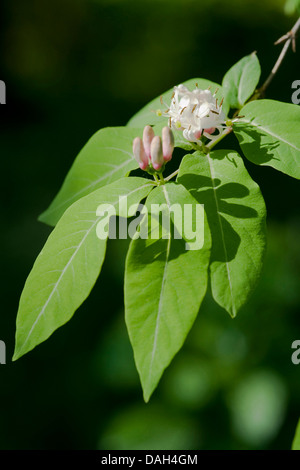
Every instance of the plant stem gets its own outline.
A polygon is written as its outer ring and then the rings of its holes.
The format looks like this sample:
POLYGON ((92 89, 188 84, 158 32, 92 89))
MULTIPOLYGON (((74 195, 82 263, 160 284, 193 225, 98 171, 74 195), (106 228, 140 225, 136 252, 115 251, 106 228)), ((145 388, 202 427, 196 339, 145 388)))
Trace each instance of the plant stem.
MULTIPOLYGON (((227 127, 220 135, 216 140, 206 145, 206 150, 207 148, 209 152, 215 145, 216 145, 225 137, 232 132, 233 128, 234 127, 227 127)), ((207 151, 206 153, 208 153, 207 151)))
POLYGON ((158 179, 156 174, 154 173, 153 172, 153 177, 157 184, 159 185, 160 181, 159 183, 159 179, 158 179))
MULTIPOLYGON (((222 139, 232 132, 233 128, 231 127, 227 127, 214 142, 211 143, 206 146, 204 146, 197 144, 193 145, 193 146, 196 151, 200 150, 205 153, 209 153, 213 147, 219 143, 222 139)), ((163 180, 166 182, 170 180, 179 173, 179 169, 178 169, 163 180)))
POLYGON ((175 176, 178 174, 179 170, 179 168, 171 174, 167 177, 166 177, 164 181, 166 182, 170 180, 175 176))
POLYGON ((295 53, 296 48, 295 41, 296 35, 300 27, 300 17, 298 19, 291 30, 275 42, 275 45, 285 42, 280 54, 270 74, 262 86, 254 95, 256 95, 256 99, 263 95, 277 72, 291 44, 292 44, 292 48, 295 53))
POLYGON ((165 180, 161 171, 160 173, 159 171, 158 175, 160 179, 160 180, 164 185, 165 180))

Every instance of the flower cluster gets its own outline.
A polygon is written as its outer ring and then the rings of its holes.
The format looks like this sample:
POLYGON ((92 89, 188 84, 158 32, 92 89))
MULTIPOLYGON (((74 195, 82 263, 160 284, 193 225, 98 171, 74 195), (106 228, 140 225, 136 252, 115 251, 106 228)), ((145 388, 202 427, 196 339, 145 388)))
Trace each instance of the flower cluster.
POLYGON ((162 140, 160 136, 156 136, 152 127, 148 125, 144 128, 143 135, 143 139, 136 137, 133 142, 133 154, 141 169, 146 171, 154 169, 156 171, 160 171, 165 163, 171 160, 174 147, 174 137, 172 131, 167 126, 162 129, 162 140))
POLYGON ((184 138, 192 142, 196 142, 203 136, 211 140, 215 140, 226 125, 225 122, 226 117, 222 109, 222 100, 219 106, 218 101, 215 96, 216 92, 214 94, 208 89, 204 90, 197 88, 190 92, 183 84, 174 87, 174 91, 169 109, 162 114, 169 117, 169 124, 170 128, 182 130, 184 138), (218 132, 212 136, 216 131, 218 132))

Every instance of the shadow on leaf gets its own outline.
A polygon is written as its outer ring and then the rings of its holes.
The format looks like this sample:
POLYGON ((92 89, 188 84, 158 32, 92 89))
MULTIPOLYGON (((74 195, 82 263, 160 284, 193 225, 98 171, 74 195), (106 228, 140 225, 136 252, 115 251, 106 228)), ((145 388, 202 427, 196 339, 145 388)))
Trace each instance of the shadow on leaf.
POLYGON ((242 149, 246 156, 249 160, 256 164, 263 164, 271 161, 272 160, 280 160, 275 157, 275 153, 274 151, 281 143, 278 141, 271 143, 263 143, 266 137, 266 134, 262 132, 256 127, 240 122, 234 126, 234 132, 238 138, 240 144, 242 149), (252 139, 249 143, 249 136, 252 139))
POLYGON ((222 214, 239 219, 243 219, 254 218, 258 216, 257 211, 251 207, 242 204, 232 203, 224 199, 242 199, 249 195, 249 191, 247 187, 239 183, 227 183, 222 185, 220 180, 216 179, 211 180, 210 178, 204 176, 192 174, 184 174, 179 180, 191 193, 199 203, 204 205, 212 237, 212 250, 211 261, 227 262, 235 258, 237 252, 241 241, 240 237, 233 228, 230 223, 222 214))

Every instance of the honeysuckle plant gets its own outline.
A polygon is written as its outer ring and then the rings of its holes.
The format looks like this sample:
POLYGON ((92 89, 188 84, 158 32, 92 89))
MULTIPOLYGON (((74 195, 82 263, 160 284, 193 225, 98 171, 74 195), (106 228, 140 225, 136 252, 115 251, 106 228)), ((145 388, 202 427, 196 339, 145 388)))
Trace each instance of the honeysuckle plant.
POLYGON ((244 165, 245 158, 260 166, 268 165, 294 178, 300 178, 300 106, 264 98, 266 88, 276 72, 289 45, 295 43, 295 35, 300 25, 299 20, 291 31, 283 37, 284 49, 267 81, 259 88, 260 66, 256 53, 244 57, 227 71, 221 85, 204 78, 195 78, 173 87, 152 101, 131 118, 126 126, 102 129, 92 136, 75 160, 58 194, 39 220, 54 227, 30 273, 21 296, 17 319, 16 342, 13 360, 18 359, 44 341, 58 328, 67 322, 88 296, 100 273, 109 236, 97 237, 97 230, 106 213, 98 207, 111 206, 116 215, 132 218, 136 212, 123 207, 139 207, 144 204, 130 243, 126 259, 124 289, 125 305, 125 320, 143 390, 145 402, 149 400, 163 373, 183 344, 195 320, 208 289, 216 303, 234 318, 248 300, 260 277, 266 244, 266 208, 260 188, 252 179, 244 165), (201 231, 202 241, 196 250, 189 244, 190 238, 181 230, 174 209, 182 208, 181 223, 195 226, 194 237, 201 231), (234 133, 239 143, 241 153, 231 149, 226 142, 226 135, 234 133), (162 216, 169 216, 170 227, 164 231, 162 218, 157 212, 157 207, 162 207, 162 216), (175 148, 182 148, 187 153, 181 158, 175 155, 175 148), (171 159, 177 163, 177 170, 170 172, 168 168, 171 159), (159 236, 152 237, 152 231, 158 227, 159 236), (195 219, 196 214, 201 215, 201 227, 195 219))

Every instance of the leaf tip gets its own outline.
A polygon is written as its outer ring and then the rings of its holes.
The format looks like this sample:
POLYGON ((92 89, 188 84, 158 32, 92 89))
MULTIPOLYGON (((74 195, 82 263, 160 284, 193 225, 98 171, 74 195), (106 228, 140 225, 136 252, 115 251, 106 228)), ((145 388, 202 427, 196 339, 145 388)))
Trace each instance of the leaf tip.
POLYGON ((45 220, 45 211, 43 212, 39 215, 38 215, 37 219, 39 222, 43 222, 44 224, 45 220))
POLYGON ((143 391, 143 398, 145 403, 148 403, 157 385, 157 382, 155 385, 148 380, 148 381, 146 380, 144 381, 142 376, 140 376, 142 389, 143 391))
POLYGON ((237 305, 233 305, 227 309, 227 311, 232 319, 235 319, 237 315, 238 311, 238 307, 235 306, 237 305))
POLYGON ((20 358, 21 356, 17 350, 15 350, 12 358, 12 362, 14 362, 20 358))
POLYGON ((14 351, 12 359, 12 362, 14 362, 21 358, 23 356, 28 352, 31 350, 25 347, 24 349, 24 345, 22 342, 17 339, 16 342, 14 351))
POLYGON ((38 221, 47 225, 51 227, 53 227, 55 226, 55 222, 53 220, 49 219, 48 215, 48 211, 44 211, 44 212, 40 214, 37 218, 38 221))
POLYGON ((152 391, 148 391, 144 390, 143 395, 144 402, 147 404, 149 401, 151 397, 152 393, 152 391))

